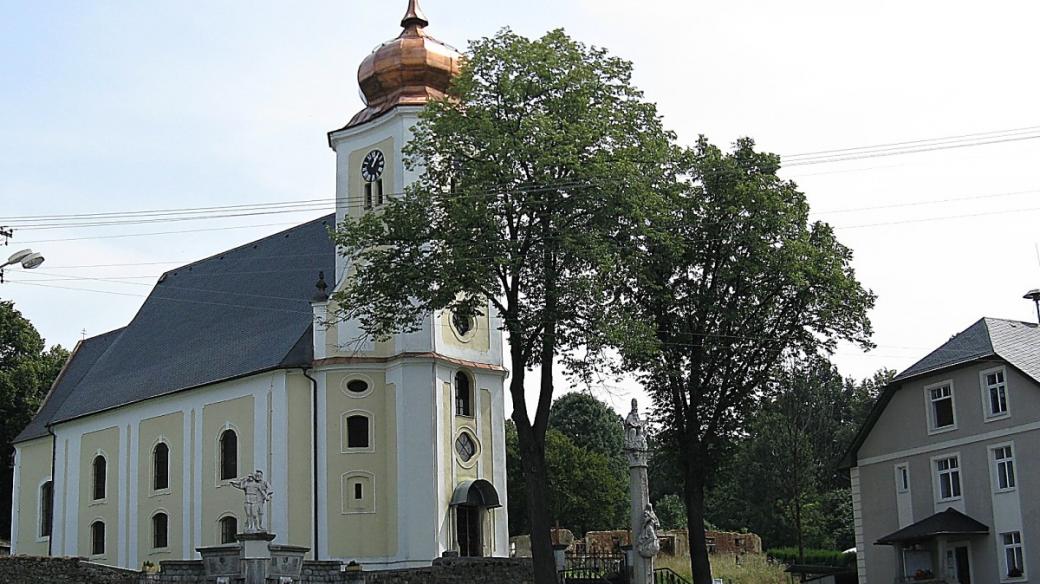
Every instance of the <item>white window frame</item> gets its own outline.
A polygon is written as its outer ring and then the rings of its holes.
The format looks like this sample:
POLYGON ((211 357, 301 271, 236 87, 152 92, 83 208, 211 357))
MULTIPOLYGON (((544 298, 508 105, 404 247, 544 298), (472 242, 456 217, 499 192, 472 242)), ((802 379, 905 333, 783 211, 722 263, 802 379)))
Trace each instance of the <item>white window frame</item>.
POLYGON ((1008 383, 1008 378, 1006 367, 1001 366, 980 371, 980 388, 982 400, 983 416, 985 422, 991 422, 1005 419, 1010 417, 1011 413, 1010 401, 1008 383), (987 375, 999 373, 1003 376, 1003 387, 1005 412, 992 413, 989 391, 989 386, 987 382, 987 375))
POLYGON ((236 479, 242 477, 242 457, 243 451, 241 442, 243 434, 237 426, 229 421, 225 421, 223 425, 219 428, 215 435, 213 443, 215 447, 214 451, 215 487, 219 488, 230 485, 231 481, 236 479), (236 438, 236 470, 237 476, 231 479, 221 479, 221 467, 222 459, 221 438, 227 430, 234 431, 236 438))
POLYGON ((172 522, 170 517, 170 513, 164 508, 158 508, 149 517, 149 521, 150 537, 149 546, 151 554, 160 553, 168 553, 171 549, 172 531, 171 526, 172 522), (155 527, 154 518, 160 514, 166 515, 166 547, 155 547, 155 527))
POLYGON ((987 454, 992 472, 993 481, 992 488, 995 493, 1003 493, 1015 491, 1017 489, 1018 477, 1014 446, 1012 442, 991 445, 987 450, 987 454), (1006 461, 1011 463, 1011 468, 1010 479, 1014 484, 1008 487, 1000 488, 1001 464, 1006 461), (997 450, 1006 449, 1010 452, 1010 458, 998 461, 995 456, 997 450))
POLYGON ((36 543, 49 541, 52 536, 42 534, 44 525, 43 518, 43 511, 44 503, 42 495, 42 489, 45 484, 51 482, 51 523, 50 527, 52 535, 54 531, 54 507, 53 505, 55 496, 54 491, 54 484, 51 477, 47 476, 38 483, 36 490, 37 505, 36 522, 36 543))
POLYGON ((171 493, 173 479, 172 472, 172 449, 165 436, 161 436, 153 442, 150 454, 150 459, 149 496, 156 496, 167 495, 171 493), (165 445, 167 449, 167 487, 158 489, 155 488, 155 454, 157 447, 161 444, 165 445))
POLYGON ((372 453, 376 452, 376 438, 375 415, 370 411, 362 409, 353 409, 340 414, 340 454, 365 453, 372 453), (368 419, 368 446, 362 447, 349 447, 348 419, 354 416, 360 416, 368 419))
MULTIPOLYGON (((934 496, 936 502, 943 503, 962 500, 964 495, 964 482, 962 477, 963 471, 960 453, 949 453, 938 456, 931 457, 932 473, 934 484, 934 496), (942 475, 947 473, 951 474, 957 472, 957 484, 960 494, 945 498, 942 495, 942 475), (957 463, 956 469, 939 470, 938 464, 941 460, 956 459, 957 463)), ((954 493, 953 484, 951 481, 951 495, 954 493)))
POLYGON ((904 462, 896 465, 895 467, 895 471, 896 493, 906 493, 910 491, 910 487, 909 464, 904 462))
POLYGON ((90 489, 88 506, 93 506, 104 505, 108 503, 108 495, 110 491, 109 469, 110 465, 108 464, 109 456, 102 449, 98 449, 90 459, 89 473, 90 477, 90 489), (96 483, 95 464, 98 457, 104 458, 105 464, 105 488, 104 497, 100 499, 94 499, 96 488, 96 483))
POLYGON ((109 550, 108 541, 108 534, 107 525, 104 519, 100 517, 96 517, 88 523, 89 541, 89 557, 92 559, 106 559, 109 550), (99 522, 102 526, 103 535, 102 540, 102 552, 98 554, 94 554, 94 525, 99 522))
POLYGON ((926 385, 924 391, 928 429, 928 434, 931 435, 958 430, 958 420, 956 404, 955 390, 953 380, 949 379, 937 383, 926 385), (937 400, 933 400, 931 396, 931 390, 948 386, 953 422, 950 426, 937 427, 934 405, 937 400))
POLYGON ((999 561, 1001 582, 1017 582, 1026 581, 1028 577, 1028 571, 1026 563, 1026 557, 1024 539, 1021 529, 998 533, 998 542, 1001 550, 999 561), (1022 564, 1022 576, 1012 577, 1008 577, 1007 553, 1008 549, 1017 547, 1021 554, 1022 564), (1010 545, 1005 543, 1004 538, 1005 535, 1009 535, 1017 533, 1019 541, 1010 545))

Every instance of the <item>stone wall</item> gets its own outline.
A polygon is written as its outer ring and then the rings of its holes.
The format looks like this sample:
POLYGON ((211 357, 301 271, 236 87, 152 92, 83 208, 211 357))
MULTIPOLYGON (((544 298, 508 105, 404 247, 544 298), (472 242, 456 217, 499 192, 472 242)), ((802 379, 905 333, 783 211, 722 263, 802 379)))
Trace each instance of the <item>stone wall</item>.
MULTIPOLYGON (((755 534, 717 531, 709 530, 706 534, 710 554, 762 554, 762 539, 755 534)), ((625 530, 613 531, 589 531, 582 540, 576 540, 578 544, 584 543, 584 547, 578 546, 574 548, 576 553, 603 554, 617 553, 621 546, 629 546, 629 532, 625 530)), ((689 556, 689 539, 687 529, 663 531, 659 533, 662 554, 683 557, 689 556)))
POLYGON ((92 563, 79 558, 52 558, 28 556, 10 556, 0 558, 0 582, 14 584, 139 584, 140 572, 115 568, 92 563))
POLYGON ((530 560, 514 558, 437 558, 431 567, 414 569, 365 572, 365 584, 533 584, 534 580, 533 566, 530 560))

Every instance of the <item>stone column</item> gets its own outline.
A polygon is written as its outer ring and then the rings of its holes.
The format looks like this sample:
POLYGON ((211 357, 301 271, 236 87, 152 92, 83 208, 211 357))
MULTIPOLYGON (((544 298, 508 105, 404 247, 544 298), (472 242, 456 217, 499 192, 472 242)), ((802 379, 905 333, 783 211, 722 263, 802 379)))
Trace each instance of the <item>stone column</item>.
POLYGON ((648 476, 647 471, 648 450, 646 436, 646 422, 639 417, 637 400, 633 399, 631 411, 625 419, 625 428, 624 449, 630 470, 630 492, 631 504, 630 509, 632 554, 630 554, 633 579, 631 584, 653 584, 653 559, 660 549, 657 537, 657 531, 660 527, 649 500, 648 476))

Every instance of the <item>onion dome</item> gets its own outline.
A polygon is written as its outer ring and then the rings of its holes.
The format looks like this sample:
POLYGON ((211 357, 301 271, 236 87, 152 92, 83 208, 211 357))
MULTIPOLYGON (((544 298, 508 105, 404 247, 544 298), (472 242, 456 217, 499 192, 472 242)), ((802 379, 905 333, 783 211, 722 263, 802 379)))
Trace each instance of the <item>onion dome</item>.
POLYGON ((358 73, 359 84, 367 107, 356 115, 346 126, 352 127, 376 118, 400 105, 421 106, 430 101, 444 96, 453 77, 459 72, 462 55, 456 49, 429 36, 425 30, 429 23, 418 4, 418 0, 409 0, 408 10, 401 22, 403 30, 398 37, 377 47, 360 65, 358 73))

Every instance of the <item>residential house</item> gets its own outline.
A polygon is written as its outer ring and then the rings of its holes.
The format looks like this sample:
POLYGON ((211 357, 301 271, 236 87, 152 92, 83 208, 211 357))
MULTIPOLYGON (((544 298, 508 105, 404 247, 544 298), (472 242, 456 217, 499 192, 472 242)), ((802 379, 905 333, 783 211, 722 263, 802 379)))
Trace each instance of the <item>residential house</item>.
POLYGON ((895 377, 885 388, 843 461, 851 474, 860 583, 918 582, 999 583, 1039 581, 1040 575, 1040 465, 1036 464, 1040 446, 1040 328, 1035 324, 984 317, 895 377))

